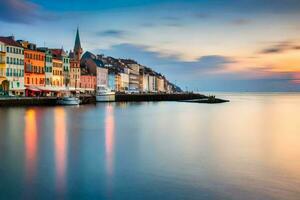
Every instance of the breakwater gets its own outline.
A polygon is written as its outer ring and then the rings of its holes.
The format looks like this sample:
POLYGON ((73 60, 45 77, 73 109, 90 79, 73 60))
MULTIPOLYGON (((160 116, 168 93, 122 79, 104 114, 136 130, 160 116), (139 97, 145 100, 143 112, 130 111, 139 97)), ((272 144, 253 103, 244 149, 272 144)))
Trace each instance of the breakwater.
POLYGON ((205 95, 192 93, 175 93, 173 94, 116 94, 116 102, 130 102, 149 101, 176 101, 185 100, 200 99, 207 98, 205 95))

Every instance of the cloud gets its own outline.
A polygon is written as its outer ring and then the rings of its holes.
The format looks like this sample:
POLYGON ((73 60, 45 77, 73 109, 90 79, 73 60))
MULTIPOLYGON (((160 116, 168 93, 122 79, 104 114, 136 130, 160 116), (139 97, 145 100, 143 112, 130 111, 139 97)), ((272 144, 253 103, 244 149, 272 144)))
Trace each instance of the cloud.
POLYGON ((182 23, 181 18, 180 18, 176 16, 162 16, 161 18, 162 22, 162 25, 172 27, 180 27, 184 26, 184 23, 182 23))
POLYGON ((36 11, 39 7, 37 5, 26 0, 1 0, 0 13, 0 21, 18 23, 31 23, 37 15, 36 11))
POLYGON ((290 41, 281 41, 283 42, 278 42, 274 44, 270 45, 272 46, 267 47, 260 51, 260 53, 265 54, 269 54, 282 53, 291 50, 300 50, 300 45, 294 42, 290 41))
POLYGON ((5 22, 12 23, 27 24, 31 24, 36 22, 37 21, 50 21, 57 20, 62 17, 59 14, 45 10, 44 10, 37 4, 27 0, 1 0, 0 11, 0 21, 5 22))
POLYGON ((231 23, 234 25, 239 26, 247 25, 251 23, 251 20, 247 19, 237 19, 235 21, 234 19, 231 23))
POLYGON ((152 51, 150 46, 130 44, 121 44, 112 46, 110 49, 102 50, 97 50, 99 53, 112 56, 119 58, 131 58, 136 60, 141 64, 145 65, 152 68, 166 76, 171 81, 175 82, 184 88, 187 84, 190 88, 209 91, 290 91, 299 91, 300 76, 295 77, 295 73, 289 72, 273 72, 270 67, 266 66, 259 67, 245 67, 244 70, 238 71, 233 71, 227 70, 228 65, 235 64, 240 64, 235 58, 218 55, 207 55, 200 57, 194 61, 183 61, 180 59, 180 55, 172 55, 166 56, 165 52, 152 51))
POLYGON ((120 30, 115 30, 111 29, 113 30, 108 30, 97 32, 96 35, 101 36, 107 37, 122 38, 128 34, 126 31, 120 30))
POLYGON ((235 62, 232 58, 219 55, 206 55, 201 57, 194 61, 184 61, 180 59, 181 55, 168 55, 164 52, 152 51, 150 47, 142 45, 126 44, 113 45, 110 49, 104 50, 96 50, 97 52, 102 54, 109 55, 119 58, 130 58, 135 59, 142 64, 151 67, 159 72, 161 72, 166 75, 173 75, 177 77, 181 77, 182 79, 191 78, 199 78, 199 75, 209 74, 223 70, 226 65, 235 62))
POLYGON ((198 18, 199 19, 204 19, 209 17, 209 15, 204 13, 197 13, 193 15, 195 16, 194 17, 198 18))

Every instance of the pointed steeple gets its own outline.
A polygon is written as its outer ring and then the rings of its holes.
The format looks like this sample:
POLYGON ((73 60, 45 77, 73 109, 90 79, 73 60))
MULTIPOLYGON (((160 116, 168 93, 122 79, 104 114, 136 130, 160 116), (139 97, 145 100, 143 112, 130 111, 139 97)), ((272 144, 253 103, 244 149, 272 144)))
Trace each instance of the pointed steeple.
POLYGON ((75 42, 74 51, 77 50, 81 49, 81 45, 79 33, 79 29, 77 26, 77 30, 75 42))
POLYGON ((75 40, 74 51, 74 58, 79 61, 80 61, 81 55, 83 51, 81 47, 81 45, 79 33, 79 29, 77 26, 77 31, 75 40))

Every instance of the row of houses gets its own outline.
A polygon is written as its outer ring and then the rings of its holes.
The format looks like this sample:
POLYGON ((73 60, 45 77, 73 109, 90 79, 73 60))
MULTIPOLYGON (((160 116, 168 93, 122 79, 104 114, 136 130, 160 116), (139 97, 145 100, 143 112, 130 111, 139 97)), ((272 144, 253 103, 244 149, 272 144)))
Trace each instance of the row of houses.
POLYGON ((95 93, 97 86, 104 85, 117 92, 131 92, 135 93, 140 92, 175 92, 178 88, 167 80, 164 76, 145 66, 139 64, 135 61, 130 59, 118 59, 101 55, 95 55, 90 52, 83 53, 79 35, 79 30, 77 29, 74 48, 67 53, 62 47, 54 49, 45 47, 38 47, 34 44, 23 40, 17 40, 13 37, 0 37, 0 94, 4 95, 31 96, 49 96, 58 95, 66 91, 76 93, 95 93))

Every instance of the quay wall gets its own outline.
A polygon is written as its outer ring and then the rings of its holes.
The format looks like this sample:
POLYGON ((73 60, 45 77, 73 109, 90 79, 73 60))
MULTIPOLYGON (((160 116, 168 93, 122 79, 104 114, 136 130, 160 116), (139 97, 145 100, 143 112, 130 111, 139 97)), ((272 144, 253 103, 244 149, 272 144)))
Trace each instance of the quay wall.
POLYGON ((116 94, 116 102, 131 102, 150 101, 178 101, 183 100, 202 99, 207 97, 205 96, 200 94, 190 93, 180 93, 176 94, 116 94))
POLYGON ((56 105, 57 101, 57 98, 55 97, 4 97, 0 97, 0 107, 15 106, 51 106, 56 105))
MULTIPOLYGON (((197 99, 202 99, 207 97, 205 96, 200 94, 188 93, 182 93, 178 94, 116 94, 116 102, 130 102, 153 101, 177 101, 197 99)), ((17 106, 53 106, 57 105, 57 97, 0 97, 0 107, 17 106)), ((95 96, 87 95, 82 95, 84 96, 80 96, 81 102, 81 104, 92 104, 96 102, 96 100, 95 96)))

